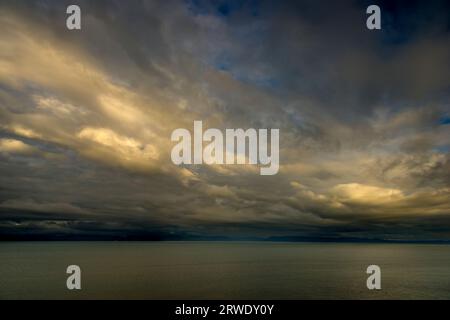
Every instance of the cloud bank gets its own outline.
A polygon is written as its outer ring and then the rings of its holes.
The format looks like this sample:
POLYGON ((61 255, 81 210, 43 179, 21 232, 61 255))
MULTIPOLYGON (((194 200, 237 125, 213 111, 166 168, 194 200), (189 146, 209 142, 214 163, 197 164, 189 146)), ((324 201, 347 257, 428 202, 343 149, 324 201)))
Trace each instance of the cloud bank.
POLYGON ((82 11, 82 31, 69 31, 65 27, 67 1, 36 1, 0 1, 0 187, 0 236, 5 239, 26 238, 72 238, 95 237, 133 239, 248 238, 450 240, 450 75, 448 71, 450 52, 449 8, 445 0, 399 6, 382 2, 383 30, 375 32, 365 29, 365 2, 320 3, 316 1, 284 2, 257 1, 243 2, 161 1, 78 1, 82 11), (280 172, 274 176, 260 176, 256 166, 199 165, 175 166, 170 159, 172 131, 177 128, 192 128, 193 120, 202 120, 205 126, 217 128, 280 128, 280 172))

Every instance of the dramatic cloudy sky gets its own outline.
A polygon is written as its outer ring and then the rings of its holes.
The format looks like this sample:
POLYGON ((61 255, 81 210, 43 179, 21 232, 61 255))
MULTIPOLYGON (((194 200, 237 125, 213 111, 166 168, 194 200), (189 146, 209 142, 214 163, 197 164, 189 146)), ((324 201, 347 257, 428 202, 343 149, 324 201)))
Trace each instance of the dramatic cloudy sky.
POLYGON ((0 238, 93 238, 189 239, 198 237, 259 238, 281 237, 349 239, 450 239, 450 9, 448 1, 294 1, 144 1, 1 1, 0 13, 0 238), (205 128, 280 128, 280 172, 273 176, 261 176, 256 165, 175 166, 170 159, 172 131, 177 128, 193 128, 193 120, 202 120, 205 128), (65 28, 66 6, 77 2, 82 10, 82 31, 70 31, 65 28), (367 5, 377 2, 382 8, 382 31, 370 31, 365 28, 367 5))

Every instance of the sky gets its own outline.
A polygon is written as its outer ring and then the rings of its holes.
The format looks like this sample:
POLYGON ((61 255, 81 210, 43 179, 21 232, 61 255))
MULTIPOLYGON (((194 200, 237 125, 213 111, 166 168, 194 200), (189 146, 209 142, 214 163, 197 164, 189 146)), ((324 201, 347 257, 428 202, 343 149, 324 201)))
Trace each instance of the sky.
POLYGON ((0 205, 0 239, 69 239, 178 240, 201 239, 312 240, 399 240, 450 240, 450 7, 448 1, 143 1, 0 1, 0 205), (274 176, 261 176, 256 165, 173 165, 170 156, 172 148, 171 133, 178 128, 192 129, 194 120, 202 120, 204 128, 278 128, 280 132, 280 171, 274 176), (81 30, 66 29, 66 6, 77 3, 82 11, 81 30), (380 5, 382 30, 366 29, 366 7, 371 4, 380 5))

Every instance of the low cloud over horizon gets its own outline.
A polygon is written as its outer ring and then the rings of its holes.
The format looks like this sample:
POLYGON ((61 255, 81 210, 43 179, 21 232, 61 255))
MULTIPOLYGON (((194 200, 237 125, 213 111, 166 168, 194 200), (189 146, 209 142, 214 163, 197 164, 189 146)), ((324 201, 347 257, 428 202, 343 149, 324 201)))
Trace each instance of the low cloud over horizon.
POLYGON ((82 11, 82 30, 67 31, 65 9, 72 1, 0 1, 0 239, 43 239, 108 238, 165 240, 198 238, 257 239, 293 238, 318 239, 450 240, 450 7, 447 1, 379 1, 382 12, 382 31, 371 31, 366 28, 366 1, 285 1, 76 1, 82 11), (172 130, 179 128, 192 129, 194 120, 202 120, 205 128, 280 128, 280 170, 275 176, 262 176, 254 165, 174 165, 170 159, 172 130))

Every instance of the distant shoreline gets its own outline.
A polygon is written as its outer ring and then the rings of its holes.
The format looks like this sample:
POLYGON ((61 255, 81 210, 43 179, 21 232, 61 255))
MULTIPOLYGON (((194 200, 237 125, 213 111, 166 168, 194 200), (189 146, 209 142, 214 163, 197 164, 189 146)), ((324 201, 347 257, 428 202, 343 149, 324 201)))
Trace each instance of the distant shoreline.
POLYGON ((398 240, 352 239, 304 239, 300 240, 288 239, 212 239, 153 239, 119 238, 109 238, 105 239, 99 238, 47 238, 22 237, 18 238, 0 236, 0 242, 125 242, 172 242, 176 243, 187 242, 204 243, 208 242, 225 243, 298 243, 321 244, 391 244, 439 244, 448 245, 450 244, 450 240, 398 240))

